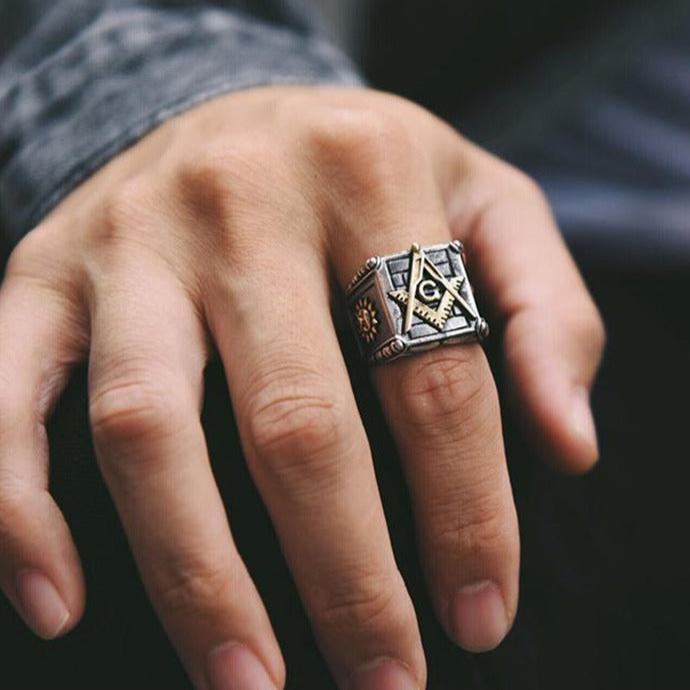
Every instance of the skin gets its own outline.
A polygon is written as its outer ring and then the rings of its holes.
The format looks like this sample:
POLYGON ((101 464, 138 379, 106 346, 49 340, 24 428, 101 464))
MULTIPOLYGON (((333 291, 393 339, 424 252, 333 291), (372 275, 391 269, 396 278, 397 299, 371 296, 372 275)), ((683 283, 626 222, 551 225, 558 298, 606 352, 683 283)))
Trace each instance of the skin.
MULTIPOLYGON (((425 687, 425 663, 414 610, 392 553, 368 446, 333 326, 331 300, 368 256, 458 239, 466 244, 475 289, 505 332, 504 352, 516 403, 540 454, 569 473, 584 472, 599 456, 587 397, 605 344, 601 319, 561 239, 543 195, 531 179, 468 142, 435 117, 405 100, 369 90, 283 87, 255 89, 218 98, 168 122, 112 161, 69 196, 15 248, 0 291, 0 586, 31 628, 43 638, 61 636, 77 624, 84 608, 85 590, 79 558, 64 519, 49 493, 45 423, 74 365, 88 357, 91 425, 100 468, 118 509, 149 595, 195 686, 201 690, 265 690, 284 686, 285 667, 266 612, 236 548, 210 467, 200 418, 203 370, 215 347, 224 364, 247 462, 272 518, 325 657, 343 690, 408 690, 425 687)), ((513 621, 518 603, 519 533, 506 465, 495 383, 480 345, 442 347, 371 371, 397 443, 412 495, 422 557, 439 619, 455 642, 473 652, 498 646, 513 621)))

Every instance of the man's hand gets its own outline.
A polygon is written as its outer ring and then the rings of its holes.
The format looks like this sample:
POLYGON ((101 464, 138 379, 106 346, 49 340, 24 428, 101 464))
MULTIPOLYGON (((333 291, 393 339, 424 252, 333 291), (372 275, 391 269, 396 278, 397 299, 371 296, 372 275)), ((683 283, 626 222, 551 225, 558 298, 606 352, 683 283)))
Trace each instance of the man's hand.
MULTIPOLYGON (((505 356, 518 403, 543 454, 570 472, 586 471, 597 459, 597 444, 587 396, 605 342, 601 319, 557 231, 547 203, 533 181, 459 137, 451 128, 405 100, 362 89, 263 88, 225 96, 169 121, 82 185, 20 243, 11 257, 0 293, 0 584, 29 625, 42 637, 53 638, 77 624, 86 598, 79 560, 66 523, 48 492, 46 420, 74 365, 88 356, 91 423, 100 467, 118 508, 149 595, 196 686, 205 690, 266 690, 283 686, 285 670, 266 612, 237 551, 210 467, 200 417, 202 374, 213 345, 222 358, 248 464, 273 521, 322 648, 342 689, 410 690, 425 686, 425 664, 413 607, 393 557, 367 442, 332 323, 332 276, 343 287, 366 258, 458 238, 466 243, 474 283, 485 304, 505 323, 505 356)), ((474 345, 443 348, 375 369, 373 377, 399 448, 414 502, 421 551, 438 617, 457 644, 475 652, 496 646, 509 629, 518 605, 519 530, 505 461, 496 388, 481 347, 474 345)))

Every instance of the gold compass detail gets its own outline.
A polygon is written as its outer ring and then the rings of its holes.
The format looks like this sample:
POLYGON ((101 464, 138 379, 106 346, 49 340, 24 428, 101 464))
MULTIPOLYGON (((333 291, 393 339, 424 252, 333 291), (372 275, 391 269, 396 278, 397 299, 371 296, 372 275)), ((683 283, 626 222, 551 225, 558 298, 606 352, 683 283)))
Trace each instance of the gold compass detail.
POLYGON ((460 293, 466 278, 459 276, 447 278, 431 261, 416 242, 410 248, 410 269, 407 289, 398 289, 390 291, 388 295, 405 309, 402 330, 403 334, 409 333, 412 327, 412 317, 416 315, 439 331, 443 331, 455 304, 471 319, 476 320, 480 317, 460 293), (435 309, 431 303, 437 303, 435 309))

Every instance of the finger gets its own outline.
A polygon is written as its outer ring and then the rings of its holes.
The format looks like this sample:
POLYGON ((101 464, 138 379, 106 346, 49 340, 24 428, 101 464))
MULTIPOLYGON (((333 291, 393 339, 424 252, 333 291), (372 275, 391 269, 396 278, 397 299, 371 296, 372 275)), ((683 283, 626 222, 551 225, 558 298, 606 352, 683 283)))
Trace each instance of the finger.
POLYGON ((464 210, 452 219, 454 234, 465 240, 469 249, 472 272, 482 293, 506 324, 504 350, 518 405, 546 456, 553 459, 566 471, 579 472, 589 469, 598 459, 597 437, 589 401, 590 389, 601 359, 605 338, 602 320, 558 231, 546 201, 536 185, 520 174, 483 154, 475 172, 458 185, 460 199, 454 203, 464 210))
POLYGON ((119 512, 149 596, 197 688, 208 690, 256 688, 262 690, 283 687, 284 673, 281 655, 260 598, 235 548, 209 462, 200 416, 202 377, 205 360, 204 335, 194 308, 175 280, 154 261, 128 257, 126 271, 116 265, 93 286, 90 373, 90 415, 99 464, 119 512))
MULTIPOLYGON (((397 441, 414 503, 420 545, 438 614, 452 637, 464 648, 478 652, 496 646, 507 632, 517 606, 519 547, 517 523, 504 454, 496 389, 485 357, 479 345, 449 346, 376 368, 374 374, 384 409, 397 441)), ((385 147, 367 167, 350 166, 360 176, 356 188, 370 191, 352 200, 351 213, 340 222, 348 225, 348 243, 340 241, 340 233, 333 233, 331 251, 337 274, 344 286, 367 256, 382 256, 408 249, 413 241, 427 246, 452 240, 430 167, 403 135, 384 123, 388 136, 385 147), (376 218, 376 233, 369 225, 376 218)), ((377 141, 369 141, 365 151, 376 152, 377 141)))
POLYGON ((425 666, 414 610, 392 554, 368 445, 330 319, 328 285, 324 267, 311 244, 291 239, 289 243, 278 240, 264 243, 248 265, 232 264, 231 279, 219 279, 217 292, 208 303, 209 320, 224 363, 240 432, 252 475, 271 514, 289 564, 320 643, 340 687, 356 690, 394 687, 403 690, 425 687, 425 666))
POLYGON ((40 637, 50 639, 63 634, 76 625, 84 610, 85 588, 79 558, 65 519, 49 492, 48 479, 48 444, 45 423, 53 404, 62 390, 72 365, 84 356, 84 329, 63 299, 39 280, 16 275, 11 265, 0 292, 0 581, 3 590, 28 625, 40 637))

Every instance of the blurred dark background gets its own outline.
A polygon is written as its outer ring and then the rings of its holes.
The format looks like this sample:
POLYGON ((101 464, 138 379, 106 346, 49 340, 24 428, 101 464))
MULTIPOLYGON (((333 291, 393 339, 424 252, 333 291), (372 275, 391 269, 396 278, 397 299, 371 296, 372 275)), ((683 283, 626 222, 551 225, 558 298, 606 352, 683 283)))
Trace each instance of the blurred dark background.
POLYGON ((481 102, 482 98, 510 84, 515 76, 548 53, 584 39, 601 24, 621 11, 652 4, 634 0, 529 0, 522 2, 499 0, 483 0, 479 2, 464 2, 456 0, 373 0, 369 5, 370 16, 361 45, 362 60, 367 75, 374 84, 412 99, 444 117, 451 117, 466 108, 481 102))

